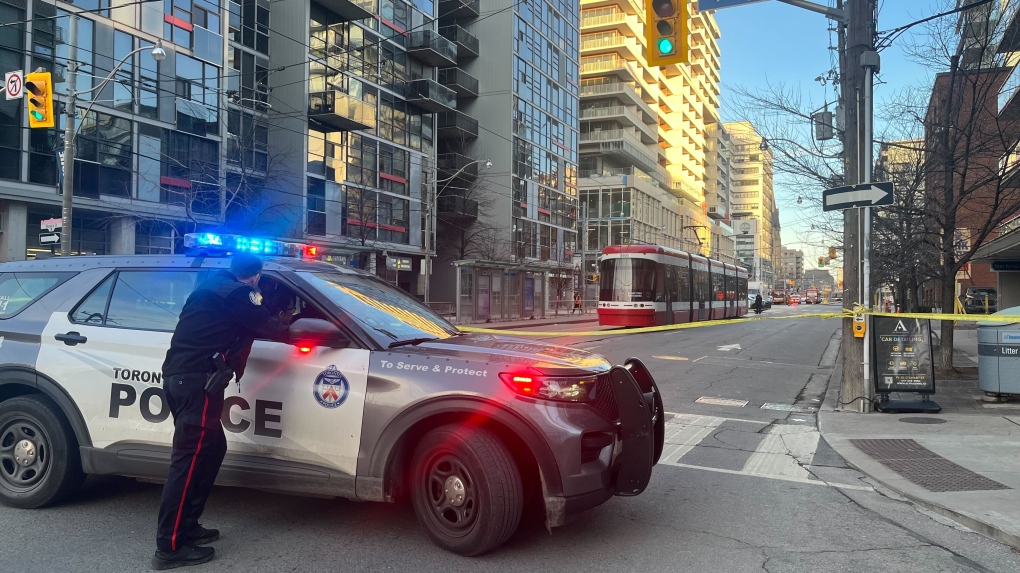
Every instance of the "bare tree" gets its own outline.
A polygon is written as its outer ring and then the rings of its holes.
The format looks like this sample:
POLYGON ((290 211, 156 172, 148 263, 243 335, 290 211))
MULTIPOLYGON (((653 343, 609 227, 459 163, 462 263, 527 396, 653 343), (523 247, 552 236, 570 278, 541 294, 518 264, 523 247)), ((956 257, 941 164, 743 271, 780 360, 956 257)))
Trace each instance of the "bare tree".
MULTIPOLYGON (((956 275, 972 258, 980 245, 996 236, 999 225, 1020 212, 1020 189, 1011 181, 1017 144, 1020 133, 1020 114, 998 112, 998 97, 1011 69, 1000 67, 996 38, 1002 36, 995 26, 1006 26, 1008 22, 995 22, 986 11, 991 5, 984 5, 980 10, 963 13, 958 21, 946 17, 928 22, 925 34, 917 36, 909 51, 917 62, 939 72, 927 104, 923 110, 917 105, 911 120, 923 126, 925 159, 924 163, 925 187, 923 195, 924 241, 938 255, 934 275, 944 311, 949 311, 956 300, 956 275), (969 236, 969 244, 961 244, 958 239, 961 233, 969 236)), ((942 321, 939 370, 953 370, 953 321, 942 321)), ((956 4, 946 4, 948 10, 956 4)))

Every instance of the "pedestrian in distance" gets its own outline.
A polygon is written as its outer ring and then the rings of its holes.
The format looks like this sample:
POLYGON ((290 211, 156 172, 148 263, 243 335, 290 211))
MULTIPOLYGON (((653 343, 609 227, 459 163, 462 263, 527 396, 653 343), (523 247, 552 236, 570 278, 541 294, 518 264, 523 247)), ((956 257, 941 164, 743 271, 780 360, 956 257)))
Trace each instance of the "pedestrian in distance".
POLYGON ((580 293, 575 293, 574 298, 574 305, 571 313, 572 315, 575 311, 580 315, 582 311, 582 298, 580 293))
POLYGON ((174 420, 174 433, 170 465, 162 494, 157 523, 157 549, 151 561, 153 569, 161 570, 205 563, 214 558, 215 550, 204 545, 219 539, 219 530, 202 528, 199 522, 227 449, 226 439, 221 421, 225 389, 234 376, 240 382, 255 333, 286 332, 286 326, 271 318, 270 311, 263 305, 258 286, 262 270, 262 261, 254 255, 242 253, 234 255, 229 270, 219 270, 191 294, 184 305, 162 368, 164 396, 174 420))
POLYGON ((762 312, 763 304, 763 300, 760 294, 756 294, 754 302, 753 307, 755 314, 759 314, 762 312))

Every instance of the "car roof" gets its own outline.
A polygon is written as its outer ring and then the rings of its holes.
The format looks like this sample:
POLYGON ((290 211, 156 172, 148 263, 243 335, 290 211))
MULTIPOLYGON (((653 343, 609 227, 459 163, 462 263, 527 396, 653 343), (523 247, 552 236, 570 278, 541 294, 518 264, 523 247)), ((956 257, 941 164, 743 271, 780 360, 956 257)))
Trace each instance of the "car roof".
MULTIPOLYGON (((135 267, 140 268, 209 268, 214 269, 229 268, 232 256, 152 255, 108 255, 106 256, 91 256, 57 257, 46 259, 0 263, 0 272, 37 271, 74 271, 78 272, 95 268, 135 267)), ((319 261, 311 261, 288 257, 263 257, 264 271, 300 271, 337 272, 363 275, 364 271, 319 261)))

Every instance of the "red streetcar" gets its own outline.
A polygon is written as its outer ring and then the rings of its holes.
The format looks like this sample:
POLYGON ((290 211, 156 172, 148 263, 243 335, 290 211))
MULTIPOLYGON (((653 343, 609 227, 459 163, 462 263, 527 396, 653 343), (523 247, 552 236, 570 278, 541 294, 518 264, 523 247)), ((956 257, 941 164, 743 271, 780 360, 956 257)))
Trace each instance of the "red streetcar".
POLYGON ((743 316, 747 314, 748 271, 744 268, 694 254, 656 245, 615 245, 604 248, 599 262, 601 279, 598 309, 600 325, 637 327, 683 323, 743 316))

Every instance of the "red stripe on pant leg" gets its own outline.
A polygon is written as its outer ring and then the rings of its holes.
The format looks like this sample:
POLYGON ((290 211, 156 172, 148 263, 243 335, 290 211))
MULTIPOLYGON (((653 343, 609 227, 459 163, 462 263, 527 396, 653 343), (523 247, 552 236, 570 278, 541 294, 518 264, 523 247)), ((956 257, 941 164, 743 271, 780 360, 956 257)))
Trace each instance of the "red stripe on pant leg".
POLYGON ((183 490, 178 512, 175 523, 173 534, 171 540, 171 551, 177 551, 176 537, 177 539, 179 525, 190 481, 197 458, 201 449, 202 443, 204 437, 206 416, 208 405, 208 395, 205 395, 205 399, 201 424, 202 428, 197 446, 189 470, 185 485, 183 490))

